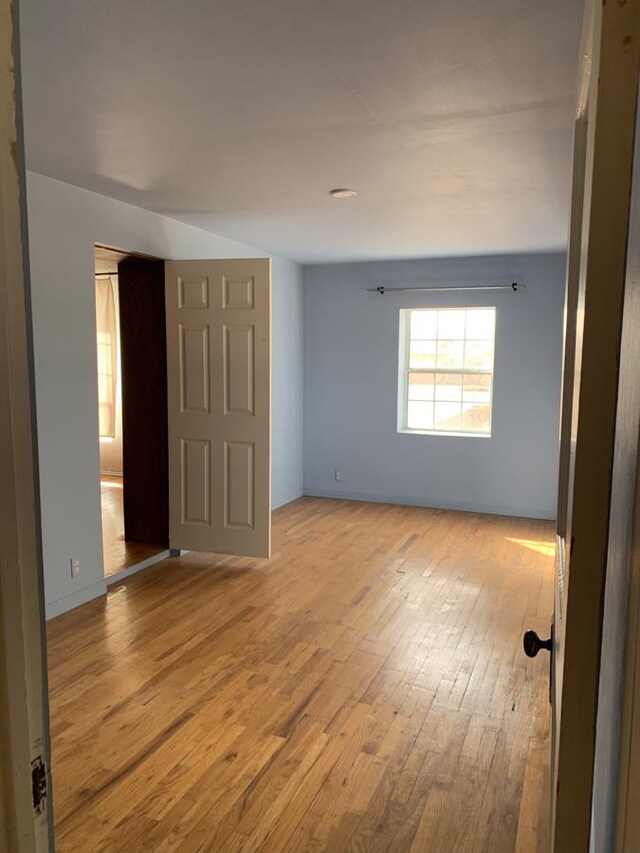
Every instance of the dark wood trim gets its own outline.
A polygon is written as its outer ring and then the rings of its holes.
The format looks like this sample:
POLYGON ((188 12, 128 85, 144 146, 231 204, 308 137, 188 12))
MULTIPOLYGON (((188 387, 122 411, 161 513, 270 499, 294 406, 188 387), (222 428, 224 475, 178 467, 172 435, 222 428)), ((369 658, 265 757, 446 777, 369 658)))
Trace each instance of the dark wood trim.
POLYGON ((168 547, 168 453, 166 328, 164 282, 164 261, 133 257, 118 263, 122 376, 124 507, 125 539, 168 547))

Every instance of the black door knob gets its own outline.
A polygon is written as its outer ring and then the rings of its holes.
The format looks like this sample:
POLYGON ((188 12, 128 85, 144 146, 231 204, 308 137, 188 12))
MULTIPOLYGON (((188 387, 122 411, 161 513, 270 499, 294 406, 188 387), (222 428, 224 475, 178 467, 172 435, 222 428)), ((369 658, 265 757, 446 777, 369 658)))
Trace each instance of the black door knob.
POLYGON ((528 630, 524 633, 523 640, 523 646, 525 654, 530 658, 534 658, 542 648, 548 651, 552 651, 552 638, 542 640, 534 630, 528 630))

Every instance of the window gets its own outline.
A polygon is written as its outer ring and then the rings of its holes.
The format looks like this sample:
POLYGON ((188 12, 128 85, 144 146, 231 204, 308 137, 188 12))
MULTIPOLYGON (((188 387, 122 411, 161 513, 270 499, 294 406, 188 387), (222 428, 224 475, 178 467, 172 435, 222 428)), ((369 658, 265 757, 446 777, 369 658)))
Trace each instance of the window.
POLYGON ((114 439, 116 432, 117 352, 117 326, 114 291, 111 277, 100 276, 95 279, 96 289, 97 350, 98 360, 99 433, 100 438, 114 439))
POLYGON ((496 308, 487 308, 435 309, 424 310, 402 309, 400 313, 399 400, 398 430, 404 432, 457 434, 491 436, 491 420, 496 308))

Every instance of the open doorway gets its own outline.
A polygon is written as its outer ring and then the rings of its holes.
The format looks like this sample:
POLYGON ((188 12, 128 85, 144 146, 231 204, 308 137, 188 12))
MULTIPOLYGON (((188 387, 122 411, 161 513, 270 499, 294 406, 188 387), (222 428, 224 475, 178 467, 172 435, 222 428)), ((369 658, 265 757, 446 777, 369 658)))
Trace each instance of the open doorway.
POLYGON ((96 339, 98 358, 98 399, 103 556, 105 577, 112 580, 168 556, 167 464, 166 455, 166 351, 163 262, 97 245, 95 251, 96 339))

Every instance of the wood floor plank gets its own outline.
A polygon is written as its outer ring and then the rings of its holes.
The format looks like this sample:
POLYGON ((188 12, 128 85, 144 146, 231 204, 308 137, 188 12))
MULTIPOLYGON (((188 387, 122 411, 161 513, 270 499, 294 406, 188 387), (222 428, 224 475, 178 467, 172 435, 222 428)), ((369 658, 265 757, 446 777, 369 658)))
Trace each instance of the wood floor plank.
POLYGON ((109 853, 219 851, 278 853, 285 851, 428 851, 432 853, 541 853, 548 844, 549 728, 547 659, 527 660, 521 652, 521 634, 528 626, 544 632, 553 602, 553 527, 548 522, 408 507, 303 498, 275 513, 272 560, 188 553, 114 585, 107 596, 49 622, 48 640, 54 792, 57 850, 109 853))
POLYGON ((161 552, 165 547, 155 545, 124 540, 123 477, 106 474, 101 474, 101 511, 102 516, 104 573, 107 577, 119 571, 142 561, 161 552))

